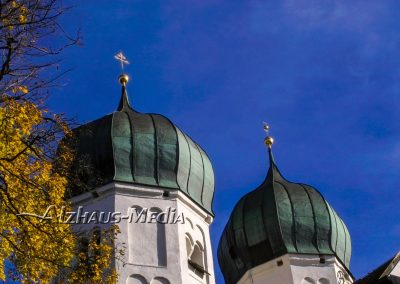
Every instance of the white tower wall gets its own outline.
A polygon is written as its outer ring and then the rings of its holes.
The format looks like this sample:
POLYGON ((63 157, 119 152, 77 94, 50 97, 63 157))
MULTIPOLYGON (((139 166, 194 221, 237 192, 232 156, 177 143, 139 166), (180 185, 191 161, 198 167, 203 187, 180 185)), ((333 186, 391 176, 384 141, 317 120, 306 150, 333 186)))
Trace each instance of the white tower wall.
MULTIPOLYGON (((122 216, 133 216, 132 221, 127 218, 123 219, 117 224, 121 231, 117 238, 116 245, 117 249, 124 248, 124 254, 121 261, 117 260, 115 264, 119 275, 118 283, 125 284, 185 284, 198 283, 215 284, 215 280, 209 228, 213 219, 211 215, 178 190, 165 192, 163 189, 140 186, 122 183, 110 183, 91 192, 82 194, 71 199, 76 211, 79 206, 83 206, 82 212, 102 212, 106 215, 113 212, 120 212, 122 216), (166 225, 156 220, 157 215, 160 221, 167 221, 166 225), (166 219, 168 211, 170 216, 168 222, 166 219), (143 212, 139 219, 137 213, 143 212), (143 213, 147 211, 147 216, 143 213)), ((75 225, 75 230, 89 232, 96 227, 107 228, 111 224, 97 224, 91 222, 87 224, 75 225)))
POLYGON ((258 266, 246 272, 246 274, 239 280, 238 284, 333 284, 340 283, 344 284, 353 283, 354 279, 352 277, 338 260, 333 256, 327 256, 323 257, 324 261, 321 262, 321 257, 317 255, 303 255, 287 254, 283 256, 258 266))

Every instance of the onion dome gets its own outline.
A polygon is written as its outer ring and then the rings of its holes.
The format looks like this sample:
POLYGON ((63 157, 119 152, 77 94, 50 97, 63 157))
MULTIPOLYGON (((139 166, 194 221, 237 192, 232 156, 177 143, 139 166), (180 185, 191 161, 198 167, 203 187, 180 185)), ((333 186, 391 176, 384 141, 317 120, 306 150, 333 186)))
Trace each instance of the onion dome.
POLYGON ((126 87, 128 78, 125 74, 119 77, 122 85, 122 94, 118 108, 115 112, 81 126, 73 130, 73 142, 76 155, 72 170, 74 178, 71 194, 76 195, 102 185, 115 181, 165 189, 167 195, 169 190, 179 190, 183 192, 206 211, 212 214, 212 201, 214 193, 214 174, 210 160, 202 148, 198 145, 167 118, 161 115, 140 113, 134 110, 129 103, 126 87))
POLYGON ((267 137, 265 142, 269 147, 270 166, 265 180, 258 188, 242 197, 235 207, 224 230, 218 246, 218 260, 225 279, 225 283, 230 284, 237 283, 248 270, 288 253, 299 254, 334 255, 348 270, 351 254, 351 239, 346 225, 317 189, 305 184, 289 182, 283 177, 274 161, 271 147, 273 142, 273 138, 267 137))

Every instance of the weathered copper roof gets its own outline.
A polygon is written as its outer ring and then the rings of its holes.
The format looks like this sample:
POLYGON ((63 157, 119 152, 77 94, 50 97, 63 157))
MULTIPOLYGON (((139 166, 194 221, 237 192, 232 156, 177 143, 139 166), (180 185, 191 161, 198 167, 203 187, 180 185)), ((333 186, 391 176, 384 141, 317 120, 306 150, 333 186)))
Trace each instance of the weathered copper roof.
POLYGON ((274 259, 287 253, 335 255, 348 269, 351 255, 351 239, 347 228, 345 224, 319 192, 311 186, 299 183, 292 183, 283 178, 274 161, 270 148, 270 167, 265 181, 255 190, 244 196, 236 205, 224 230, 218 246, 218 258, 221 269, 227 284, 237 283, 244 274, 250 269, 274 259))
MULTIPOLYGON (((161 187, 167 189, 179 189, 207 211, 212 214, 212 203, 214 192, 214 174, 211 163, 206 153, 189 137, 185 134, 167 118, 158 114, 145 114, 137 112, 130 106, 125 86, 123 86, 121 99, 117 111, 72 130, 75 137, 76 157, 75 170, 86 171, 81 179, 89 189, 112 181, 118 181, 144 185, 161 187)), ((77 188, 72 194, 79 194, 82 190, 77 188)))

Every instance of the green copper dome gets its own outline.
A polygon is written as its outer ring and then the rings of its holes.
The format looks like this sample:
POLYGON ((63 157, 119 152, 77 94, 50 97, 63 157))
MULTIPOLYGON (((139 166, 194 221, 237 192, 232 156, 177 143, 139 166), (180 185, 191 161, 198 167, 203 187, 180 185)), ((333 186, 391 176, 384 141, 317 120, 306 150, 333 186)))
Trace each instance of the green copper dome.
POLYGON ((74 179, 72 191, 72 196, 113 181, 125 182, 154 187, 160 187, 169 190, 179 189, 208 212, 212 214, 212 203, 214 192, 214 174, 210 160, 204 151, 166 117, 156 114, 145 114, 137 112, 130 106, 125 87, 123 86, 121 100, 117 111, 79 127, 73 130, 73 147, 76 152, 76 159, 72 168, 74 179))
POLYGON ((274 161, 270 150, 270 167, 266 179, 258 188, 244 196, 235 207, 224 230, 218 246, 218 259, 226 284, 236 284, 248 270, 288 253, 301 254, 335 255, 348 269, 351 255, 351 239, 347 228, 342 220, 318 191, 312 187, 304 184, 290 182, 283 178, 274 161))

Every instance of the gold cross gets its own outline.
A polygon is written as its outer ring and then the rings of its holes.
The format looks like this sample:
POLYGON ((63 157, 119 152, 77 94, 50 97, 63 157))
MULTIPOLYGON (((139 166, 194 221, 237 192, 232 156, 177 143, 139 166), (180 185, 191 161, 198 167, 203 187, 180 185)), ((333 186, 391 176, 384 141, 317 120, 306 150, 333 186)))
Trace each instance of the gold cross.
POLYGON ((268 134, 270 129, 269 125, 265 122, 263 122, 263 130, 268 134))
POLYGON ((118 61, 120 61, 121 65, 122 72, 124 72, 124 64, 129 64, 129 63, 127 59, 123 54, 122 51, 120 52, 113 57, 118 61))

